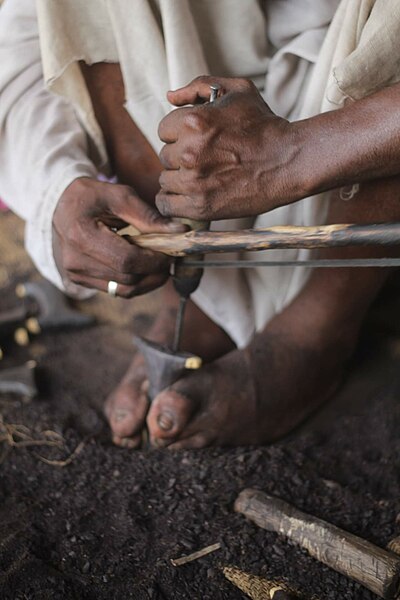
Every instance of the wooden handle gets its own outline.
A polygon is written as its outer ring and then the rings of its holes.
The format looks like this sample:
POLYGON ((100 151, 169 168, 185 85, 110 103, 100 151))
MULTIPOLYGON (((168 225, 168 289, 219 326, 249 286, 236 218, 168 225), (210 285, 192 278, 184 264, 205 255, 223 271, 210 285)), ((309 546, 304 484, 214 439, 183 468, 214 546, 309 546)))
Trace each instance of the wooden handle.
POLYGON ((132 242, 139 246, 176 257, 197 254, 238 251, 257 251, 269 249, 296 248, 318 248, 340 246, 378 245, 391 246, 400 244, 400 223, 362 225, 340 224, 310 227, 292 226, 281 226, 262 229, 246 230, 231 232, 192 231, 181 234, 144 234, 133 237, 132 242))
POLYGON ((287 537, 304 548, 315 558, 326 565, 358 582, 382 598, 389 600, 394 600, 400 592, 400 557, 322 520, 302 512, 286 502, 256 490, 246 488, 238 497, 235 503, 235 511, 243 514, 259 526, 267 530, 276 532, 287 537))

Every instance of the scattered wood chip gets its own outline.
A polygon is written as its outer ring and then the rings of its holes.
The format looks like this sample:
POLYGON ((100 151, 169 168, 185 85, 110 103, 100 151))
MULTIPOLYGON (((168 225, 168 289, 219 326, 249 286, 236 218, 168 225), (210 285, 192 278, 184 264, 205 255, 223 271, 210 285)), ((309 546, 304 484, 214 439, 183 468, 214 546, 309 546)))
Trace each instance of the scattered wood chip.
POLYGON ((388 550, 389 550, 399 555, 400 555, 400 536, 393 539, 389 542, 387 546, 388 550))
POLYGON ((173 566, 177 567, 192 562, 220 549, 222 544, 217 543, 212 545, 211 545, 204 548, 189 555, 183 556, 179 558, 175 559, 170 559, 173 566))
MULTIPOLYGON (((5 422, 2 415, 0 413, 0 444, 4 445, 3 451, 0 456, 0 464, 4 461, 11 449, 26 447, 55 447, 59 449, 65 449, 65 440, 61 434, 52 430, 47 430, 37 433, 31 430, 23 424, 5 422)), ((69 465, 82 450, 87 440, 82 440, 72 453, 64 460, 54 460, 41 456, 34 452, 33 453, 39 460, 51 466, 62 467, 69 465)))
POLYGON ((83 449, 85 445, 85 441, 81 441, 75 449, 66 460, 56 460, 48 459, 35 453, 38 459, 46 464, 62 468, 70 464, 80 453, 83 449))

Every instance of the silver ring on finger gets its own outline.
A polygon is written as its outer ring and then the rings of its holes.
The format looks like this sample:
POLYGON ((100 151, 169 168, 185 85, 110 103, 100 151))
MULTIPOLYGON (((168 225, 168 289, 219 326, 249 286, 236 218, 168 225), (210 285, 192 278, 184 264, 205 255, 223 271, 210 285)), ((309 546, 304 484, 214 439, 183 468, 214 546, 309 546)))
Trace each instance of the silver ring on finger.
POLYGON ((111 279, 108 283, 107 288, 107 292, 110 296, 115 297, 116 297, 118 288, 118 283, 112 280, 111 279))

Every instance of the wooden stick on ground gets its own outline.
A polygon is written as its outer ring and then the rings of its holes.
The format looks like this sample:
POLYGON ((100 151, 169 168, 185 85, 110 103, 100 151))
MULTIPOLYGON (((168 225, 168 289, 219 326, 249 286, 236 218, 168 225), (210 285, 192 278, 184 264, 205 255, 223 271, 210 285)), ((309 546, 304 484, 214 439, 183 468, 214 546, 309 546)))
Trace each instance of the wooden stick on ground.
POLYGON ((396 600, 400 591, 400 557, 322 520, 302 512, 286 502, 256 490, 246 488, 238 497, 235 503, 235 511, 243 514, 262 528, 284 535, 304 548, 315 558, 326 565, 358 582, 382 598, 389 600, 396 600))
POLYGON ((215 544, 211 545, 204 548, 189 555, 186 555, 176 559, 170 559, 172 565, 176 567, 192 562, 201 558, 221 548, 220 542, 215 544))
POLYGON ((299 596, 295 592, 290 590, 286 585, 278 582, 269 581, 263 578, 246 573, 234 567, 224 567, 222 570, 226 578, 234 585, 246 594, 250 598, 253 600, 299 600, 299 596))
POLYGON ((400 223, 355 225, 341 224, 308 227, 296 226, 278 226, 270 228, 227 232, 205 231, 192 231, 181 234, 145 234, 132 237, 132 242, 140 247, 154 250, 172 256, 182 256, 207 253, 274 249, 289 248, 316 248, 346 246, 364 246, 368 245, 391 246, 400 244, 400 223))

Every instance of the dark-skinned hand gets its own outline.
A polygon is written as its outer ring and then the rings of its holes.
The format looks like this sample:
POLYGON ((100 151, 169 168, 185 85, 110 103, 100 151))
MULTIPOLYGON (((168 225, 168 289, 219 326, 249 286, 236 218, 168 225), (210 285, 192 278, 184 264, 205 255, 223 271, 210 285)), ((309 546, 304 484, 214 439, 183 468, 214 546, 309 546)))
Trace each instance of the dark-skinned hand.
POLYGON ((122 185, 106 183, 84 177, 73 181, 60 198, 53 217, 53 245, 56 264, 63 279, 90 288, 106 291, 110 280, 118 283, 117 295, 127 298, 148 292, 162 285, 168 277, 169 260, 166 256, 136 247, 129 238, 118 235, 110 228, 121 229, 130 224, 142 233, 176 233, 186 230, 183 226, 161 216, 158 211, 138 198, 132 188, 122 185))
POLYGON ((160 159, 165 169, 160 176, 161 189, 156 198, 157 207, 164 216, 184 217, 197 220, 215 220, 257 215, 298 198, 301 193, 290 189, 290 169, 297 151, 293 142, 295 135, 293 126, 285 120, 276 116, 264 101, 253 83, 247 80, 206 77, 199 77, 185 87, 168 93, 168 100, 176 106, 184 107, 173 111, 162 120, 159 127, 159 136, 166 145, 161 150, 160 159), (210 97, 210 85, 217 83, 221 86, 218 99, 212 103, 207 103, 210 97))

